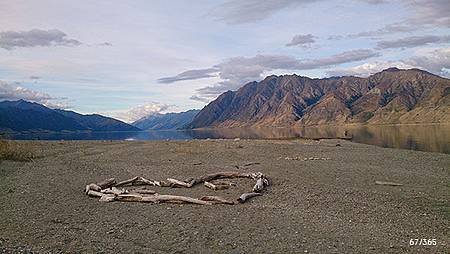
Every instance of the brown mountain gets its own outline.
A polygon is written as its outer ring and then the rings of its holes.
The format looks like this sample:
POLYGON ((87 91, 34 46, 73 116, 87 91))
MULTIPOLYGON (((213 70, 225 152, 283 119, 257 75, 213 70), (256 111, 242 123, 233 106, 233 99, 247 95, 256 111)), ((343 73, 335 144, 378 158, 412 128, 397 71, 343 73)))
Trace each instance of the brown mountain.
POLYGON ((215 127, 271 126, 282 127, 297 125, 313 125, 359 123, 380 124, 405 123, 450 123, 450 80, 418 69, 401 70, 396 68, 391 68, 365 78, 351 76, 316 79, 294 75, 270 76, 259 82, 251 82, 236 91, 230 91, 226 92, 202 109, 188 126, 190 128, 215 127))

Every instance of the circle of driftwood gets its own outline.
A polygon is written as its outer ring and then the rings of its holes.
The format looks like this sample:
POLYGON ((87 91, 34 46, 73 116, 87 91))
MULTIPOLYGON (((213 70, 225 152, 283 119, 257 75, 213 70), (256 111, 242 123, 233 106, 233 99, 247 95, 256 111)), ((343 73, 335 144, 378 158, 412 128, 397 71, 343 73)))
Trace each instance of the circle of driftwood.
POLYGON ((269 185, 269 179, 260 172, 251 173, 235 172, 219 172, 217 173, 209 174, 195 178, 189 178, 183 181, 177 180, 172 178, 168 178, 164 181, 159 181, 151 180, 141 177, 136 177, 119 182, 114 178, 107 179, 101 182, 88 184, 85 189, 86 195, 93 197, 99 197, 101 202, 111 202, 115 201, 128 202, 170 203, 187 203, 204 205, 221 204, 226 204, 233 205, 239 203, 243 203, 253 197, 262 195, 262 191, 269 185), (222 180, 232 178, 249 178, 256 181, 256 182, 251 192, 243 193, 236 201, 225 199, 219 196, 204 196, 200 198, 195 198, 184 196, 158 194, 156 191, 148 189, 146 187, 136 188, 132 186, 149 186, 160 187, 183 188, 190 188, 198 184, 202 184, 206 187, 215 190, 227 189, 235 183, 224 181, 222 180))

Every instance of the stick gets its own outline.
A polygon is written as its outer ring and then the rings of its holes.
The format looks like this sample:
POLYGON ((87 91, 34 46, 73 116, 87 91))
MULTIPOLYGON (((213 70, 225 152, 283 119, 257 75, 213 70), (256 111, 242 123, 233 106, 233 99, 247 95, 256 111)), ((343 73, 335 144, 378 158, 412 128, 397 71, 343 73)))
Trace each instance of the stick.
POLYGON ((110 187, 112 188, 105 189, 101 191, 102 193, 107 194, 111 194, 118 195, 122 194, 127 193, 127 190, 123 189, 119 189, 115 187, 110 187))
POLYGON ((247 201, 249 199, 256 196, 262 196, 262 194, 260 193, 252 192, 250 193, 245 193, 241 195, 238 199, 239 204, 240 203, 243 203, 247 201))
POLYGON ((227 200, 223 198, 216 196, 204 196, 200 198, 200 200, 207 201, 211 201, 215 204, 227 204, 234 205, 235 203, 235 202, 227 200))
POLYGON ((126 185, 148 185, 157 186, 157 182, 155 181, 149 180, 142 177, 135 177, 127 180, 125 180, 114 185, 116 187, 118 187, 126 185))
POLYGON ((113 186, 117 183, 116 182, 115 178, 110 178, 108 179, 107 179, 103 181, 96 184, 97 185, 102 189, 108 188, 113 186))
POLYGON ((145 189, 132 189, 134 190, 129 190, 129 193, 146 194, 153 194, 157 193, 153 190, 145 189))
POLYGON ((183 187, 188 188, 192 187, 192 184, 181 181, 171 178, 167 178, 167 180, 170 184, 171 182, 171 187, 177 188, 178 187, 183 187))
POLYGON ((211 189, 216 191, 217 190, 221 190, 230 188, 229 187, 229 185, 218 185, 205 181, 204 184, 204 186, 211 189))
POLYGON ((392 182, 376 181, 375 184, 380 185, 396 186, 403 186, 403 184, 392 182))
POLYGON ((92 190, 89 190, 86 194, 91 197, 102 197, 104 194, 100 192, 92 190))
POLYGON ((184 182, 189 182, 192 186, 196 184, 202 183, 206 181, 209 182, 216 179, 229 178, 253 178, 257 175, 254 176, 254 174, 259 174, 263 175, 260 173, 252 173, 232 172, 219 172, 217 173, 209 174, 192 179, 193 178, 189 178, 184 182))
POLYGON ((85 192, 87 195, 89 191, 92 190, 97 191, 101 191, 101 189, 98 185, 91 183, 93 184, 86 185, 85 192))

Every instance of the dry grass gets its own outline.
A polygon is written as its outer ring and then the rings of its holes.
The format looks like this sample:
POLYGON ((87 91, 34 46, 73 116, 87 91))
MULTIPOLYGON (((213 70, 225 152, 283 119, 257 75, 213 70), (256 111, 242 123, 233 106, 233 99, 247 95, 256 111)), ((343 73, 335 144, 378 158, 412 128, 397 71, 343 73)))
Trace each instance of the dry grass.
POLYGON ((21 143, 14 141, 2 139, 0 139, 0 161, 6 160, 17 161, 32 161, 35 156, 35 155, 29 144, 21 143))

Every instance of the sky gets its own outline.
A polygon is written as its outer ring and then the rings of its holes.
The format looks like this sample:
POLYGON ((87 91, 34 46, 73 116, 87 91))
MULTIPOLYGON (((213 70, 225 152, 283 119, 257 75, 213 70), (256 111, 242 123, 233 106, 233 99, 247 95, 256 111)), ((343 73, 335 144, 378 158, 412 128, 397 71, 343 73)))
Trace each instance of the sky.
POLYGON ((344 0, 340 1, 322 0, 214 0, 151 0, 0 0, 0 100, 14 100, 23 99, 40 103, 53 108, 61 108, 84 113, 98 113, 130 122, 154 113, 178 112, 195 108, 200 109, 227 90, 235 90, 251 81, 258 81, 269 75, 296 74, 313 78, 347 75, 366 76, 390 67, 409 68, 420 68, 441 76, 450 77, 450 5, 448 0, 344 0))

